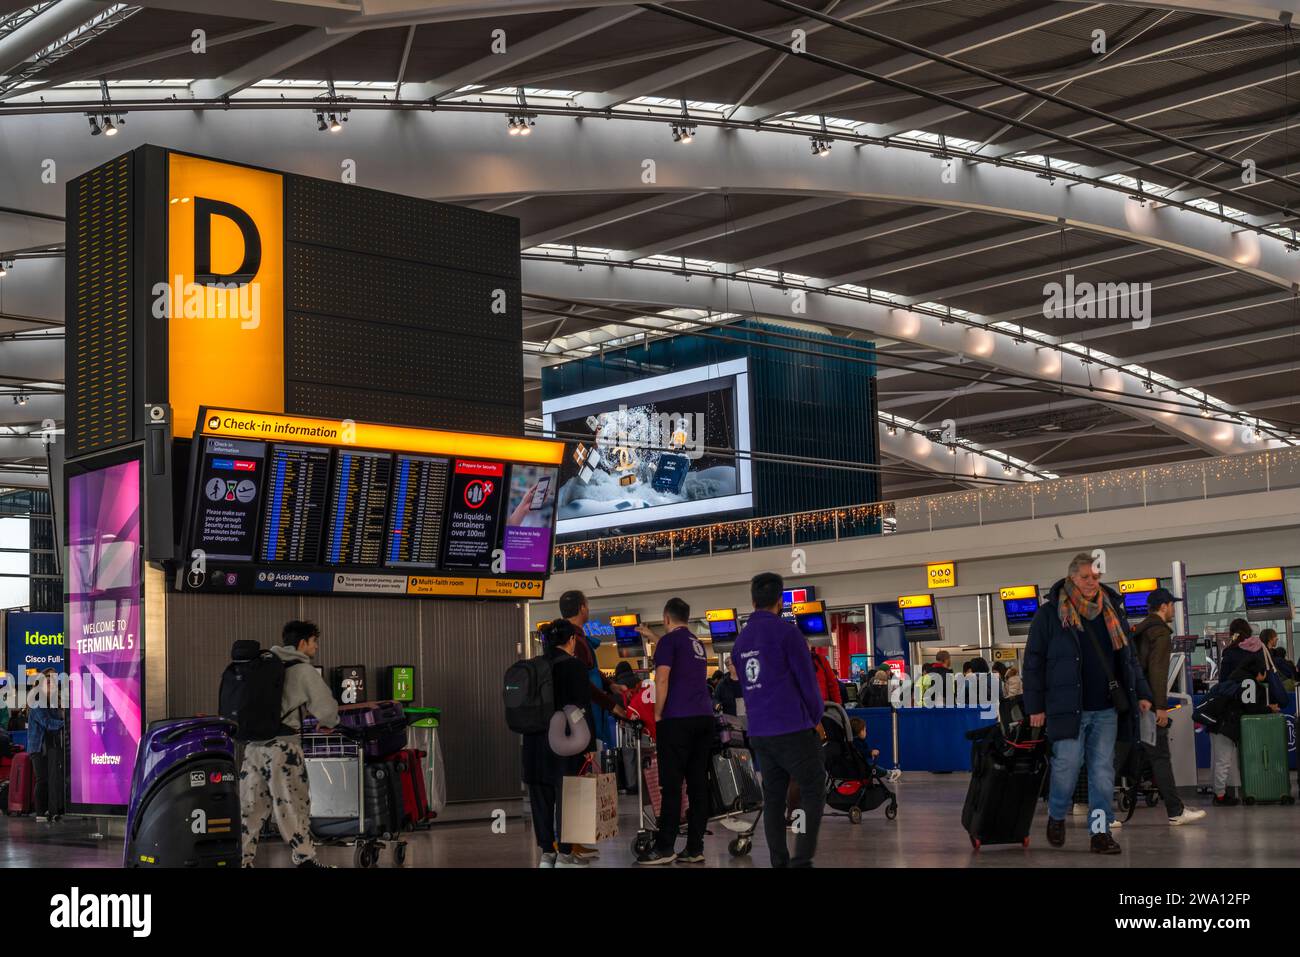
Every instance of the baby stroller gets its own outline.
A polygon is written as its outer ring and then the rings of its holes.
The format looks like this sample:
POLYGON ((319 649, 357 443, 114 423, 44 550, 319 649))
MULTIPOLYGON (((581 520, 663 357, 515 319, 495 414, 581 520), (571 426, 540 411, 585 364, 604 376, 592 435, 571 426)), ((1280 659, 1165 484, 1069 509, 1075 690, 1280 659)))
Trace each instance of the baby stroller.
POLYGON ((828 776, 826 803, 833 811, 847 814, 853 824, 861 823, 863 812, 871 811, 886 803, 885 817, 893 821, 897 815, 897 797, 885 784, 885 773, 873 762, 867 761, 854 744, 849 716, 842 706, 833 702, 826 702, 822 723, 826 736, 823 752, 824 763, 828 776))

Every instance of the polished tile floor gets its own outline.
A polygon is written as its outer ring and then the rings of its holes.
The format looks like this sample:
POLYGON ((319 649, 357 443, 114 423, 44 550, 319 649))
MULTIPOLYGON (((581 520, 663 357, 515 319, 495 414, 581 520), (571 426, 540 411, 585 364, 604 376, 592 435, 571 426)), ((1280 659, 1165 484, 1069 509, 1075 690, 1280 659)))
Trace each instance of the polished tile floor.
MULTIPOLYGON (((1019 846, 991 847, 973 855, 959 818, 969 776, 913 773, 897 784, 900 810, 896 821, 885 820, 882 808, 867 815, 859 826, 840 815, 824 818, 816 863, 825 867, 1069 867, 1120 868, 1141 866, 1221 868, 1300 865, 1300 805, 1217 809, 1208 806, 1208 798, 1196 795, 1189 803, 1208 807, 1208 817, 1194 826, 1169 827, 1163 808, 1140 808, 1131 822, 1116 834, 1124 854, 1105 858, 1089 854, 1083 818, 1072 819, 1065 849, 1050 849, 1044 837, 1045 809, 1041 804, 1028 850, 1019 846)), ((488 820, 446 824, 408 837, 407 867, 533 867, 538 858, 526 820, 510 817, 504 834, 495 833, 488 820)), ((48 826, 27 818, 0 818, 0 868, 43 867, 117 867, 121 856, 120 839, 93 840, 87 822, 70 821, 48 826)), ((766 847, 760 828, 750 857, 732 858, 726 845, 732 835, 718 826, 706 841, 707 867, 768 867, 766 847)), ((636 828, 636 797, 623 797, 621 836, 603 844, 598 868, 632 866, 631 842, 636 828)), ((278 842, 268 842, 259 853, 259 867, 287 866, 288 850, 278 842)), ((352 867, 350 848, 322 848, 322 862, 352 867)), ((390 850, 379 860, 382 867, 394 866, 390 850)))

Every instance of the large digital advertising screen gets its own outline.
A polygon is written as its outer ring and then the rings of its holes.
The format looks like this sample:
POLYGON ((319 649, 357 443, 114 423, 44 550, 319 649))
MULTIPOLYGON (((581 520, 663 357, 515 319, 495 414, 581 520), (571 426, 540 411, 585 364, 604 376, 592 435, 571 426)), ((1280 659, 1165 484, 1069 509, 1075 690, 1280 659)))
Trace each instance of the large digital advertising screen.
POLYGON ((129 800, 133 768, 142 731, 143 666, 141 632, 141 469, 138 457, 124 462, 68 474, 67 664, 71 697, 68 715, 69 741, 69 807, 74 813, 123 813, 129 800))
POLYGON ((562 443, 261 413, 205 409, 193 442, 185 566, 177 585, 186 590, 373 594, 472 597, 542 597, 541 581, 550 575, 562 443))
POLYGON ((545 433, 570 442, 572 451, 560 468, 556 526, 558 534, 614 529, 680 519, 708 517, 753 508, 752 471, 749 455, 736 455, 750 450, 751 428, 747 359, 738 359, 544 401, 542 408, 545 433))

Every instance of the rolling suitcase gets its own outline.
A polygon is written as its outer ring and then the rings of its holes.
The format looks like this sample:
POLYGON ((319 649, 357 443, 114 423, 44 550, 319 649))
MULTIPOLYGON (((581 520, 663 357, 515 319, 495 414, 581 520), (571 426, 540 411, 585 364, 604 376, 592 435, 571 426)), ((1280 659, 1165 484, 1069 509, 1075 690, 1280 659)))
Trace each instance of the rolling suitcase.
MULTIPOLYGON (((393 763, 383 761, 365 764, 363 770, 363 820, 359 821, 355 816, 328 816, 331 800, 323 793, 318 797, 315 790, 317 779, 311 775, 311 767, 309 762, 309 777, 313 786, 311 830, 318 838, 331 839, 359 837, 388 839, 400 832, 402 817, 402 801, 400 785, 397 780, 399 773, 393 763)), ((343 788, 356 785, 354 776, 351 782, 343 784, 343 788)))
POLYGON ((378 701, 339 706, 340 725, 350 737, 364 742, 365 757, 369 761, 382 759, 406 748, 408 720, 400 703, 393 701, 378 701))
POLYGON ((1040 734, 1024 740, 1022 736, 1033 733, 1021 723, 1010 740, 1003 734, 1000 724, 967 732, 967 737, 972 740, 972 775, 962 814, 962 823, 976 852, 984 845, 1020 843, 1027 848, 1034 815, 1048 765, 1046 743, 1040 734))
POLYGON ((30 753, 20 752, 13 755, 9 779, 7 814, 12 816, 32 813, 34 806, 34 775, 30 753))
POLYGON ((393 755, 391 760, 396 769, 402 797, 402 826, 407 829, 431 822, 436 816, 429 804, 423 762, 425 752, 415 749, 405 749, 393 755))
POLYGON ((1244 803, 1294 803, 1291 793, 1288 760, 1288 734, 1285 715, 1280 714, 1244 715, 1241 719, 1239 755, 1244 803))
POLYGON ((137 754, 128 809, 123 865, 127 867, 216 867, 239 868, 241 859, 241 817, 235 758, 235 723, 214 716, 159 720, 150 724, 141 740, 137 754))
POLYGON ((719 814, 755 808, 762 804, 762 794, 754 773, 752 754, 746 749, 730 748, 720 753, 711 756, 711 781, 715 806, 719 814))

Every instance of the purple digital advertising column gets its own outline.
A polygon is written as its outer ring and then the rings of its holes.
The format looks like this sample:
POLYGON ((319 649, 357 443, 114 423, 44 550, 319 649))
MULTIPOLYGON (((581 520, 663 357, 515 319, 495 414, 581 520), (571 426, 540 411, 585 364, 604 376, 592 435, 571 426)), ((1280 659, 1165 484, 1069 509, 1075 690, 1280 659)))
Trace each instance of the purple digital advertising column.
POLYGON ((140 523, 141 481, 139 461, 129 461, 68 477, 68 571, 67 666, 73 693, 69 715, 69 784, 71 809, 104 813, 123 813, 129 800, 133 769, 142 729, 142 687, 140 523))

